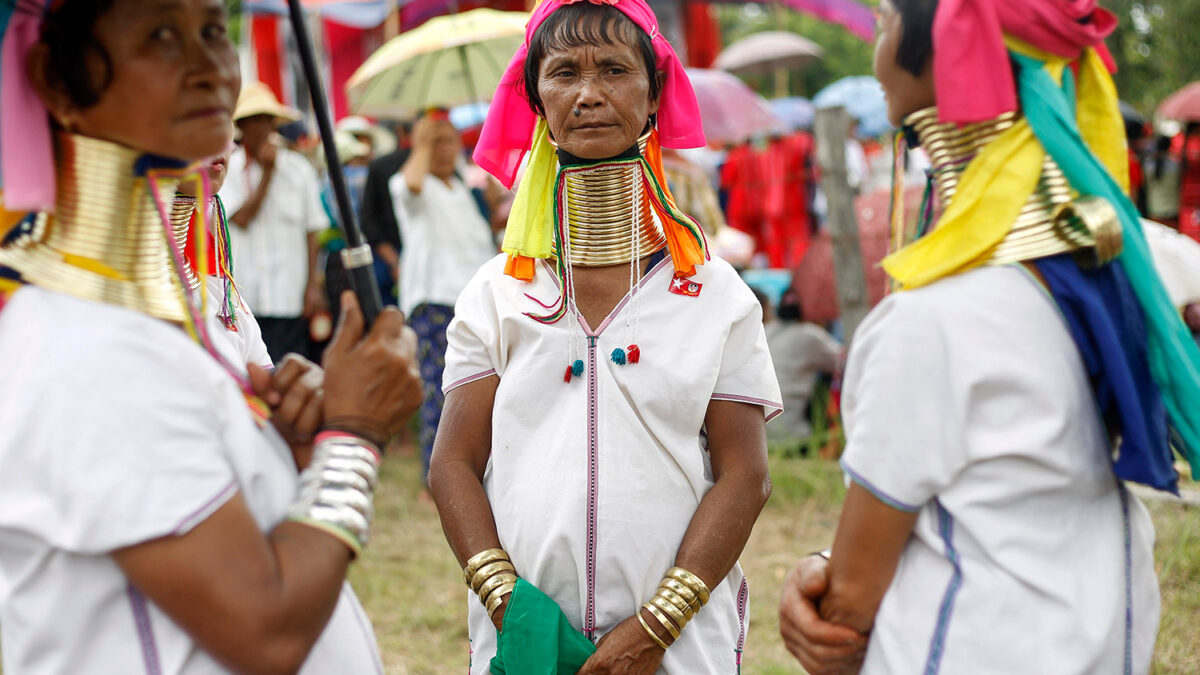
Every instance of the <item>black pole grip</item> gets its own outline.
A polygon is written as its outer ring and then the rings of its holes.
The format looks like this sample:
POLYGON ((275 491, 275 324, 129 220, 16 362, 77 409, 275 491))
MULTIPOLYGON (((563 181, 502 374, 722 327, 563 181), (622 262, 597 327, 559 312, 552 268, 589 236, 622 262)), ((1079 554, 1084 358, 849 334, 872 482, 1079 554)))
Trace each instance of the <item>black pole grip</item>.
POLYGON ((316 64, 314 51, 304 18, 300 0, 288 0, 290 19, 300 56, 325 154, 328 173, 336 200, 343 232, 346 237, 348 248, 342 253, 344 262, 353 256, 356 266, 345 264, 351 286, 359 301, 368 330, 382 309, 382 303, 373 274, 371 250, 365 243, 354 212, 336 146, 330 112, 316 64), (352 256, 347 256, 348 251, 353 251, 352 256))
POLYGON ((369 328, 382 310, 382 304, 378 286, 374 274, 372 253, 369 246, 364 244, 356 248, 346 248, 340 252, 343 263, 361 307, 366 327, 369 328))

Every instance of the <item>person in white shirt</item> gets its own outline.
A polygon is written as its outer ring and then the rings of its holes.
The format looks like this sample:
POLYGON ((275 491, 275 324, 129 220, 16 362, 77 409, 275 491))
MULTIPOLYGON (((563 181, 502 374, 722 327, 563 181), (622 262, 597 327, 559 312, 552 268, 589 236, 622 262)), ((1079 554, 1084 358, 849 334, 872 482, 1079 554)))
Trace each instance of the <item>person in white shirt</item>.
POLYGON ((399 261, 399 306, 418 336, 420 366, 425 388, 425 399, 420 412, 421 429, 419 435, 425 475, 429 468, 429 463, 444 401, 442 386, 447 347, 446 330, 454 316, 454 305, 460 293, 481 266, 496 254, 497 248, 490 227, 481 214, 470 191, 456 171, 462 146, 460 138, 444 111, 432 111, 416 121, 413 128, 411 153, 399 172, 390 179, 389 185, 404 246, 399 261))
POLYGON ((894 126, 905 126, 929 155, 940 216, 882 262, 899 289, 872 310, 852 337, 842 399, 847 444, 841 461, 849 484, 832 550, 808 556, 785 579, 780 608, 783 641, 810 673, 1149 673, 1161 611, 1151 519, 1128 483, 1177 492, 1176 450, 1200 469, 1200 356, 1162 286, 1126 185, 1128 169, 1120 114, 1102 42, 1116 22, 1097 2, 1049 3, 1039 0, 882 0, 874 64, 894 126), (1077 222, 1086 222, 1087 239, 1070 239, 1077 222))
POLYGON ((676 208, 663 175, 661 148, 703 144, 696 101, 680 63, 643 0, 621 0, 615 4, 546 0, 530 17, 529 39, 510 64, 474 154, 479 164, 509 185, 513 178, 492 151, 532 152, 506 228, 505 251, 480 269, 458 299, 445 372, 447 414, 439 431, 429 483, 448 541, 480 600, 470 599, 471 673, 554 672, 565 645, 579 673, 732 674, 741 667, 747 631, 749 588, 737 560, 769 492, 765 424, 780 411, 779 391, 763 331, 761 306, 730 264, 708 253, 700 226, 676 208), (546 650, 542 615, 560 628, 546 650), (524 610, 541 592, 545 614, 524 610))
POLYGON ((843 351, 842 345, 820 325, 804 320, 797 293, 790 289, 783 297, 775 312, 775 319, 766 323, 766 336, 782 394, 783 411, 776 422, 768 427, 768 438, 771 442, 794 445, 808 439, 812 433, 809 405, 820 375, 834 375, 843 351))
POLYGON ((0 248, 0 503, 0 647, 6 674, 146 673, 169 675, 284 672, 311 674, 383 672, 369 622, 344 577, 369 530, 378 445, 412 413, 419 389, 411 364, 415 340, 396 311, 384 311, 368 332, 351 294, 339 333, 328 353, 321 433, 314 445, 288 444, 265 417, 287 387, 255 365, 245 367, 234 344, 211 337, 220 328, 179 285, 183 265, 167 268, 171 243, 166 215, 181 171, 228 146, 239 70, 222 0, 183 0, 172 2, 66 0, 43 12, 41 3, 23 3, 8 22, 3 57, 5 121, 0 152, 19 152, 17 166, 38 181, 21 181, 4 160, 5 205, 37 210, 0 248))
POLYGON ((256 315, 273 362, 280 362, 289 351, 309 356, 308 320, 326 307, 319 257, 318 232, 329 227, 329 219, 320 201, 321 186, 314 168, 299 154, 277 145, 275 130, 281 123, 299 118, 299 113, 280 104, 266 84, 255 82, 243 88, 234 117, 242 135, 240 148, 230 157, 228 175, 220 193, 229 217, 232 257, 241 296, 256 315))

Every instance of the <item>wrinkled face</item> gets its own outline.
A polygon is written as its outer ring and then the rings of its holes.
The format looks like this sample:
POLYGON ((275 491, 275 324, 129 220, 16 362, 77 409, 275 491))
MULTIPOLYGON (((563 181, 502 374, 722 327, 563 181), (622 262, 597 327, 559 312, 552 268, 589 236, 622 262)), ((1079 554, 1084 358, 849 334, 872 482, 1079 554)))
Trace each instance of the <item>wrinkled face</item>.
POLYGON ((659 100, 651 99, 649 76, 634 46, 619 41, 614 44, 584 45, 549 51, 540 63, 537 91, 543 105, 550 133, 563 150, 582 159, 605 159, 617 155, 633 146, 646 127, 650 115, 658 111, 659 100))
MULTIPOLYGON (((108 83, 96 104, 80 109, 63 93, 42 93, 52 114, 77 133, 114 142, 143 151, 191 162, 220 154, 230 141, 232 114, 241 83, 236 52, 226 32, 226 12, 223 0, 117 0, 109 11, 98 19, 92 33, 109 55, 108 83)), ((94 73, 97 84, 103 83, 104 62, 94 54, 86 65, 94 73)))
POLYGON ((874 72, 884 91, 887 103, 889 122, 897 128, 901 126, 904 118, 913 113, 936 104, 931 62, 925 64, 921 76, 915 76, 897 63, 897 53, 903 34, 903 26, 900 14, 890 0, 881 0, 879 7, 879 17, 874 57, 874 72))
POLYGON ((457 161, 461 148, 461 142, 458 133, 448 121, 441 121, 436 124, 433 139, 433 149, 430 166, 430 173, 441 179, 449 179, 454 173, 457 167, 457 161))

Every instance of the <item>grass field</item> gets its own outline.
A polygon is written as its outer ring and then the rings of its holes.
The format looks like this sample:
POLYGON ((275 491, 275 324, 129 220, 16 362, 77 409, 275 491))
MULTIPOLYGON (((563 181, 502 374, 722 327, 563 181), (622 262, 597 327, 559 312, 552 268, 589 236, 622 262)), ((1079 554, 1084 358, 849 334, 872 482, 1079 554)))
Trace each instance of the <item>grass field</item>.
MULTIPOLYGON (((352 573, 352 581, 375 625, 388 675, 465 673, 468 661, 466 621, 467 592, 461 581, 461 574, 442 536, 434 506, 418 494, 420 462, 408 452, 387 459, 377 500, 377 518, 371 548, 352 573)), ((778 632, 777 605, 783 577, 798 556, 830 544, 843 494, 841 475, 835 463, 827 460, 773 459, 774 492, 741 560, 751 584, 751 627, 742 670, 748 675, 791 674, 803 672, 783 647, 778 632)), ((1158 532, 1156 558, 1163 596, 1163 609, 1154 674, 1200 674, 1200 509, 1159 502, 1147 503, 1158 532)))

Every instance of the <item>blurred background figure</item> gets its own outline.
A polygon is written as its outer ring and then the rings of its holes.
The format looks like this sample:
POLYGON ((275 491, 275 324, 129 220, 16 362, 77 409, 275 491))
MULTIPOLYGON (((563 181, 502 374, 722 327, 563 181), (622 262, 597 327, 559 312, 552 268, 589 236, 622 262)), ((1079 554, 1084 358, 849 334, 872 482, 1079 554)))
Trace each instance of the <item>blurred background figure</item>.
POLYGON ((472 194, 458 171, 462 147, 459 134, 450 123, 445 111, 433 110, 418 119, 413 127, 412 150, 400 171, 388 181, 403 246, 399 260, 399 287, 400 307, 418 336, 418 356, 425 389, 425 399, 420 412, 420 442, 426 475, 443 404, 442 380, 446 349, 446 330, 454 314, 454 305, 459 294, 481 265, 498 253, 489 224, 482 215, 472 194))
POLYGON ((770 442, 792 446, 806 442, 813 432, 810 403, 820 377, 832 378, 837 372, 844 348, 830 333, 817 324, 805 321, 797 292, 790 290, 784 295, 775 312, 775 319, 766 324, 766 335, 783 398, 784 410, 773 424, 767 427, 770 442))
POLYGON ((376 277, 380 287, 381 296, 386 304, 398 303, 397 286, 399 258, 402 244, 396 209, 389 187, 389 180, 398 173, 408 158, 411 149, 410 144, 411 122, 405 121, 394 124, 396 144, 393 150, 372 160, 368 166, 359 214, 363 235, 375 254, 376 277))
POLYGON ((310 356, 308 319, 327 307, 318 260, 319 242, 316 234, 330 225, 320 199, 321 186, 313 166, 301 155, 283 147, 275 129, 283 123, 300 119, 300 113, 279 103, 272 91, 263 83, 251 83, 242 88, 234 118, 241 135, 241 145, 230 158, 228 177, 219 194, 230 216, 230 242, 241 295, 256 316, 272 360, 278 364, 288 351, 310 356))

